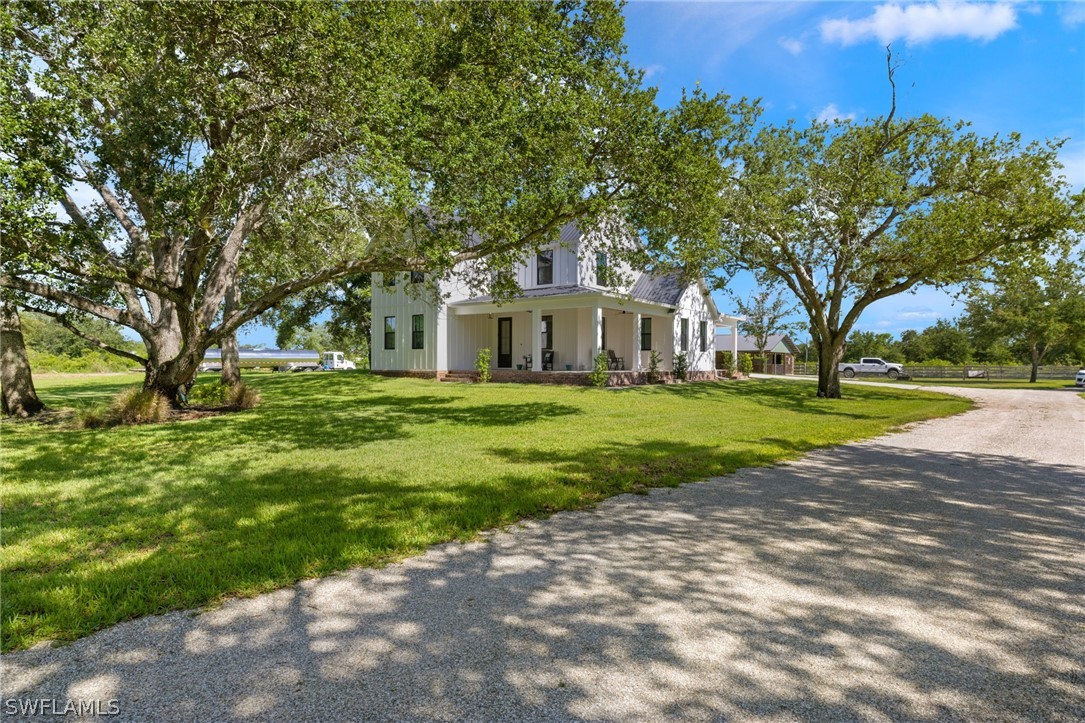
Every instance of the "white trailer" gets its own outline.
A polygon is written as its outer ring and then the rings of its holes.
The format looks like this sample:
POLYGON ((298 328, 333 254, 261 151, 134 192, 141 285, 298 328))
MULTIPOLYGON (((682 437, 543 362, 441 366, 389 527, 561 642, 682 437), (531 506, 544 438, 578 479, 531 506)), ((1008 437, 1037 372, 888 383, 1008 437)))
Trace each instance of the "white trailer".
MULTIPOLYGON (((338 351, 328 351, 321 355, 316 350, 239 350, 239 367, 248 369, 261 368, 284 372, 316 371, 351 370, 356 368, 355 363, 345 358, 345 353, 338 351)), ((221 349, 208 349, 203 362, 200 367, 200 371, 222 371, 221 349)))

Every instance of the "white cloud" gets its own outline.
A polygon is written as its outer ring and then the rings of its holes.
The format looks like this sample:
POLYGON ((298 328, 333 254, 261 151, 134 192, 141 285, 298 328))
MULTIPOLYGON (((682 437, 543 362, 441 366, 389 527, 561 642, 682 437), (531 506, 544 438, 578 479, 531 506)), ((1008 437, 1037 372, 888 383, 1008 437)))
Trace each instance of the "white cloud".
POLYGON ((661 74, 664 70, 664 66, 660 64, 651 64, 644 68, 644 80, 646 81, 657 75, 661 74))
POLYGON ((1068 27, 1073 28, 1085 23, 1085 4, 1077 3, 1066 3, 1060 4, 1059 13, 1063 24, 1068 27))
POLYGON ((820 122, 829 122, 839 120, 854 120, 857 114, 853 112, 845 114, 841 112, 835 103, 830 103, 817 113, 816 120, 820 122))
POLYGON ((1067 142, 1060 150, 1058 159, 1063 167, 1061 173, 1075 190, 1082 190, 1085 186, 1085 141, 1081 140, 1067 142))
POLYGON ((780 37, 778 40, 778 44, 789 53, 796 56, 802 53, 803 47, 802 42, 798 39, 786 37, 780 37))
POLYGON ((940 312, 927 308, 917 310, 903 311, 895 315, 893 318, 899 321, 925 320, 936 320, 945 316, 940 312))
POLYGON ((885 45, 901 38, 910 44, 929 42, 938 39, 962 36, 970 39, 988 41, 1017 26, 1017 11, 1013 4, 1006 2, 984 3, 950 2, 941 0, 936 3, 922 3, 903 5, 891 2, 877 6, 869 17, 854 20, 846 18, 824 20, 821 25, 822 38, 827 41, 836 41, 846 46, 873 38, 885 45))

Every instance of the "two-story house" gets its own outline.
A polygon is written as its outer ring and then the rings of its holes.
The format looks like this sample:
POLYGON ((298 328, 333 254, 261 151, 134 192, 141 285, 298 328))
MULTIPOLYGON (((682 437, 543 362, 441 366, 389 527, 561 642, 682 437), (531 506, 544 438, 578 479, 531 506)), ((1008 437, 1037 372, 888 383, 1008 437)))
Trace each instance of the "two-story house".
POLYGON ((715 378, 716 326, 731 326, 731 339, 737 339, 736 318, 720 314, 702 280, 683 282, 677 273, 630 273, 626 267, 616 271, 632 280, 619 286, 603 284, 608 257, 591 249, 574 223, 561 229, 559 239, 519 265, 515 272, 523 294, 502 304, 487 296, 477 296, 454 282, 443 282, 437 290, 426 287, 426 276, 418 272, 373 276, 371 361, 373 372, 441 377, 474 370, 479 349, 489 348, 494 380, 584 383, 600 350, 607 354, 612 384, 634 384, 646 381, 652 350, 659 352, 659 369, 667 378, 673 370, 676 355, 686 354, 689 380, 715 378))

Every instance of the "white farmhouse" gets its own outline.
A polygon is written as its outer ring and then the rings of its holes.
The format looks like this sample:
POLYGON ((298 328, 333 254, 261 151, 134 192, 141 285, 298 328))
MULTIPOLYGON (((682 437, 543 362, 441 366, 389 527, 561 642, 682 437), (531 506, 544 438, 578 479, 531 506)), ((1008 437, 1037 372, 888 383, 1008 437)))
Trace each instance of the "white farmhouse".
POLYGON ((502 304, 487 296, 476 296, 457 281, 442 282, 437 290, 427 285, 424 273, 373 274, 371 362, 373 372, 397 375, 455 377, 473 373, 480 348, 491 349, 493 380, 584 383, 600 350, 607 354, 611 385, 645 383, 652 350, 659 352, 659 370, 669 379, 677 355, 686 353, 689 379, 715 379, 716 326, 731 326, 732 339, 737 338, 736 318, 720 314, 702 280, 683 284, 677 273, 631 273, 625 268, 615 270, 633 281, 618 287, 600 284, 601 272, 609 262, 606 254, 594 252, 574 223, 563 226, 559 238, 515 269, 522 294, 502 304))

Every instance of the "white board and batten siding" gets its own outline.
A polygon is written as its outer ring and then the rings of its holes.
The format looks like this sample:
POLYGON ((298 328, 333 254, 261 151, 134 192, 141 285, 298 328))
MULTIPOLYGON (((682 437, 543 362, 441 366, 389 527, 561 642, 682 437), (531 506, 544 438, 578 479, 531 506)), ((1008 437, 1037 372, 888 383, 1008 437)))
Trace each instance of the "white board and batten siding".
POLYGON ((701 285, 694 283, 686 287, 676 307, 672 332, 674 353, 681 353, 681 319, 688 319, 688 370, 693 371, 711 371, 715 369, 715 323, 717 315, 714 308, 701 285), (703 337, 705 351, 701 351, 703 337))
POLYGON ((383 274, 375 273, 372 279, 372 336, 371 341, 372 369, 377 370, 407 370, 430 371, 438 369, 438 324, 443 324, 447 309, 435 302, 433 291, 424 285, 409 283, 410 274, 398 273, 395 287, 384 286, 383 274), (412 319, 413 315, 423 315, 423 341, 421 349, 412 349, 412 319), (395 349, 385 349, 385 317, 396 317, 395 349))

